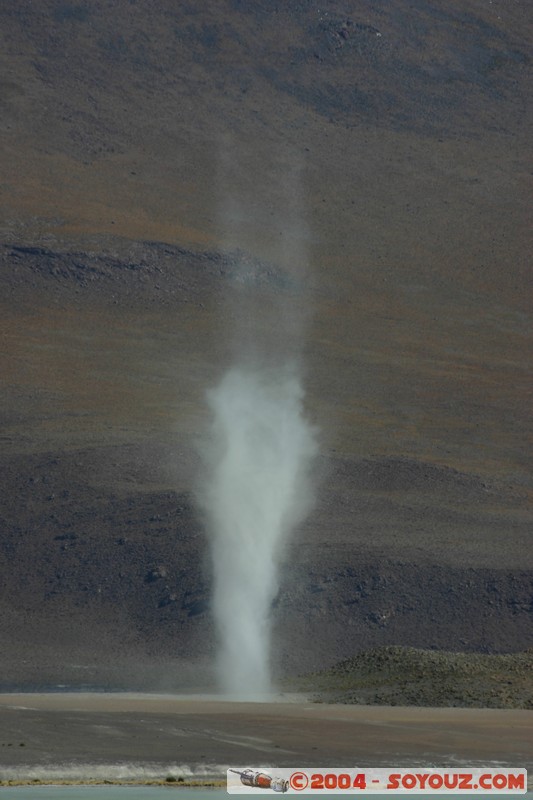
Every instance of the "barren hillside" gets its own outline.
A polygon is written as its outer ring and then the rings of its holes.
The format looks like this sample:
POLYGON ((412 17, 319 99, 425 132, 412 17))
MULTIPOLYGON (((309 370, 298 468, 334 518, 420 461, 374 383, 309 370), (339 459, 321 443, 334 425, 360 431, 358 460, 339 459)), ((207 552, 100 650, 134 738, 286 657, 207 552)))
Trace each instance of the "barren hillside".
POLYGON ((0 9, 0 131, 2 146, 0 286, 1 464, 0 593, 1 677, 6 686, 62 683, 177 687, 191 678, 183 664, 211 657, 214 645, 209 613, 210 568, 202 522, 192 496, 198 468, 197 442, 206 428, 205 392, 250 338, 274 359, 289 352, 303 364, 308 414, 321 431, 315 510, 291 544, 275 609, 278 671, 319 669, 368 647, 395 645, 492 653, 523 650, 533 644, 531 534, 531 165, 533 12, 526 2, 451 0, 324 2, 98 0, 83 2, 4 0, 0 9))

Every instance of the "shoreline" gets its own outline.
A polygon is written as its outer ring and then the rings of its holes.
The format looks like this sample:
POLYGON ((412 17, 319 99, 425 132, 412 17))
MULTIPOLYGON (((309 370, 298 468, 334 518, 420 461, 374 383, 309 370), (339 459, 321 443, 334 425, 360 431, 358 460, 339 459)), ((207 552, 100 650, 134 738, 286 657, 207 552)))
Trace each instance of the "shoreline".
POLYGON ((58 780, 35 779, 21 780, 0 780, 0 788, 32 786, 122 786, 126 787, 131 786, 165 786, 179 789, 226 788, 226 780, 200 781, 168 781, 164 779, 160 780, 135 780, 131 781, 121 780, 98 779, 90 780, 58 780))

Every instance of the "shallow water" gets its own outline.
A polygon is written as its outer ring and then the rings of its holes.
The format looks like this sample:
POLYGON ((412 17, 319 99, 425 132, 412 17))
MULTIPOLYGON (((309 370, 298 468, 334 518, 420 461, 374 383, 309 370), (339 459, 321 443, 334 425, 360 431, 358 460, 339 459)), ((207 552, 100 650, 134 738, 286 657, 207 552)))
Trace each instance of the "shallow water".
MULTIPOLYGON (((130 798, 134 800, 159 800, 163 797, 169 797, 169 787, 136 787, 114 786, 30 786, 28 787, 0 787, 0 797, 4 800, 11 798, 15 800, 126 800, 130 798)), ((204 797, 215 798, 227 794, 218 790, 201 789, 197 790, 181 789, 179 793, 179 800, 190 800, 194 796, 195 800, 200 800, 204 797)))
MULTIPOLYGON (((159 800, 173 798, 177 800, 219 800, 230 797, 224 789, 209 789, 205 788, 191 789, 166 786, 148 787, 98 786, 87 787, 83 786, 49 786, 45 787, 0 787, 0 800, 130 800, 159 800)), ((404 799, 410 794, 392 792, 385 794, 360 795, 366 797, 370 796, 375 800, 396 800, 400 797, 404 799)), ((486 800, 487 794, 466 795, 460 794, 461 800, 486 800)), ((340 800, 340 798, 355 797, 351 792, 343 794, 326 794, 330 800, 340 800)), ((449 800, 454 795, 432 794, 433 800, 449 800)), ((513 797, 533 800, 533 791, 523 795, 506 795, 513 797)), ((238 797, 257 797, 258 794, 243 794, 238 797)), ((303 793, 298 796, 316 798, 318 795, 307 795, 303 793)), ((503 797, 495 793, 491 793, 494 798, 503 797)), ((265 796, 273 796, 269 791, 265 796)), ((422 798, 428 795, 417 795, 422 798)))

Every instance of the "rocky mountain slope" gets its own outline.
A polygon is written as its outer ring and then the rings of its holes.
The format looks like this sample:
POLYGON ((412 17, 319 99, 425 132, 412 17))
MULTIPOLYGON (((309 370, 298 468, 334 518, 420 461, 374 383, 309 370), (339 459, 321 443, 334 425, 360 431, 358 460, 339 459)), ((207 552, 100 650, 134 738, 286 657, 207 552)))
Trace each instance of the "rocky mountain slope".
POLYGON ((531 709, 533 705, 531 674, 533 664, 531 651, 510 655, 488 655, 423 651, 412 648, 385 647, 368 651, 338 663, 330 668, 301 680, 301 687, 315 691, 315 697, 321 702, 402 705, 513 708, 531 709))
POLYGON ((0 351, 1 397, 0 620, 2 680, 6 686, 56 683, 177 688, 198 679, 197 662, 209 664, 215 644, 209 615, 210 569, 207 542, 193 495, 199 470, 198 444, 208 420, 205 393, 250 339, 273 361, 288 353, 302 363, 308 415, 321 431, 314 512, 295 536, 285 559, 275 613, 275 667, 281 673, 320 669, 370 646, 395 645, 492 653, 523 650, 532 645, 530 398, 531 389, 530 162, 533 14, 523 3, 442 2, 262 2, 150 3, 146 0, 7 2, 0 8, 3 177, 0 187, 0 351))

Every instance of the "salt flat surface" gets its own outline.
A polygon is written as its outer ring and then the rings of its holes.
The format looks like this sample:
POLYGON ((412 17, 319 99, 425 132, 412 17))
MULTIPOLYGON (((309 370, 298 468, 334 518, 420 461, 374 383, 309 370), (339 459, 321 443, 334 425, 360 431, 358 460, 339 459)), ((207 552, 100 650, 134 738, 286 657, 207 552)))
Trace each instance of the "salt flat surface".
POLYGON ((74 778, 73 767, 88 778, 112 769, 123 769, 124 777, 138 770, 164 778, 170 769, 184 775, 218 774, 228 766, 384 766, 455 766, 459 764, 531 767, 533 748, 533 711, 490 709, 420 708, 315 704, 308 702, 242 702, 211 696, 133 694, 37 693, 0 695, 0 756, 3 769, 13 777, 38 777, 52 768, 74 778))

